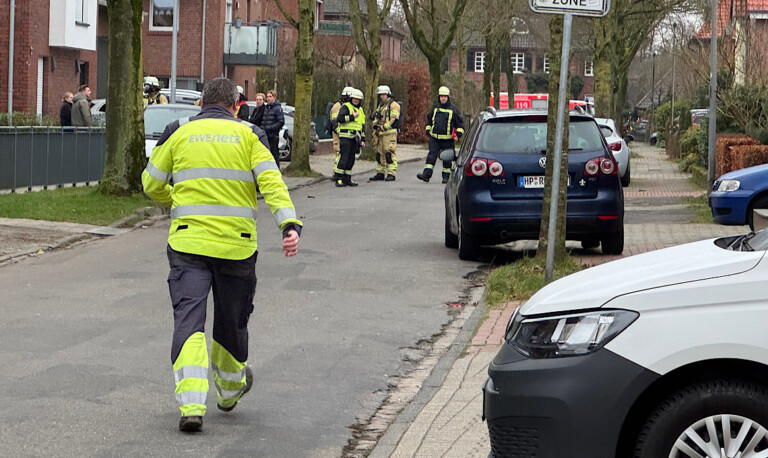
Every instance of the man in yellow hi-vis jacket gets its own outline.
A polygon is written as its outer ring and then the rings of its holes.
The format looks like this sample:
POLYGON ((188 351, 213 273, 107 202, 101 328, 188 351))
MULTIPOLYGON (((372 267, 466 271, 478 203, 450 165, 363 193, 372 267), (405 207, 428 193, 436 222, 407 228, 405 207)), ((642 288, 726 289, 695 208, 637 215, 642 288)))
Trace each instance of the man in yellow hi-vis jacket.
POLYGON ((211 358, 219 409, 230 412, 253 384, 253 374, 246 364, 248 353, 248 320, 252 311, 256 284, 255 265, 257 256, 256 227, 256 188, 262 194, 283 234, 282 248, 286 257, 297 254, 302 222, 298 219, 280 171, 270 152, 265 134, 261 129, 234 117, 238 99, 238 90, 230 80, 219 78, 209 82, 203 90, 201 114, 169 124, 154 149, 142 177, 145 193, 158 202, 171 206, 171 221, 167 251, 170 267, 168 282, 174 313, 174 330, 171 354, 176 385, 175 394, 181 411, 180 430, 190 432, 201 431, 208 387, 208 356, 204 331, 207 296, 213 286, 214 318, 211 358))

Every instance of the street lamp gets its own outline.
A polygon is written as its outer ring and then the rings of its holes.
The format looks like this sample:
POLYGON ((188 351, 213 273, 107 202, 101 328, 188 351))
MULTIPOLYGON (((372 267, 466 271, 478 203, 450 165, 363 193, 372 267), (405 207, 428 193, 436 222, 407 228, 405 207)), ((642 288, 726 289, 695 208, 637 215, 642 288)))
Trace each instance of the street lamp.
POLYGON ((672 24, 673 30, 673 37, 672 56, 673 60, 672 81, 671 107, 671 121, 670 130, 674 130, 675 115, 674 117, 675 109, 675 75, 676 71, 675 62, 676 30, 677 24, 676 22, 672 24))
POLYGON ((656 54, 655 50, 652 54, 652 85, 650 93, 651 97, 651 117, 652 123, 650 127, 652 133, 655 126, 655 99, 654 101, 655 93, 655 60, 656 54))

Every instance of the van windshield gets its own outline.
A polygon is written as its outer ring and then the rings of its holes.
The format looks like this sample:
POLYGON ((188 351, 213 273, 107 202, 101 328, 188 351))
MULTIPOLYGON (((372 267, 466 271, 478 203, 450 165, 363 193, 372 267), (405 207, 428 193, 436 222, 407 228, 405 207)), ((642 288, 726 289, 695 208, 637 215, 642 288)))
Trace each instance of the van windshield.
MULTIPOLYGON (((496 153, 540 155, 546 153, 546 145, 547 125, 544 120, 533 122, 524 118, 510 120, 505 119, 500 122, 489 122, 484 125, 481 131, 477 149, 482 151, 496 153)), ((572 119, 569 126, 569 149, 574 150, 593 151, 603 149, 602 135, 593 120, 584 118, 576 120, 572 119)))

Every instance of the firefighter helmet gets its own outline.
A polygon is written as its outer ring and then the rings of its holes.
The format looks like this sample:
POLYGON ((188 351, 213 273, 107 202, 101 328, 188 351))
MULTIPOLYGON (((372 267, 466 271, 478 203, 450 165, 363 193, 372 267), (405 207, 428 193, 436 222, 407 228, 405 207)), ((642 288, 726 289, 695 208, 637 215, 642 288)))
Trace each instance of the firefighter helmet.
POLYGON ((438 95, 441 96, 445 95, 446 96, 450 96, 450 92, 449 88, 445 86, 441 86, 438 91, 438 95))

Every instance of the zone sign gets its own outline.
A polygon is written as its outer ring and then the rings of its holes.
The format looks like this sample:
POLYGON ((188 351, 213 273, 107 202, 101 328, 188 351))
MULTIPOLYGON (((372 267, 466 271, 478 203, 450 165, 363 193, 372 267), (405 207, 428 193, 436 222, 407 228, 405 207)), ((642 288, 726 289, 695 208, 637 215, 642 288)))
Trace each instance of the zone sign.
POLYGON ((538 13, 571 14, 579 16, 584 16, 601 17, 606 15, 610 8, 610 0, 529 0, 530 7, 533 11, 538 13))

